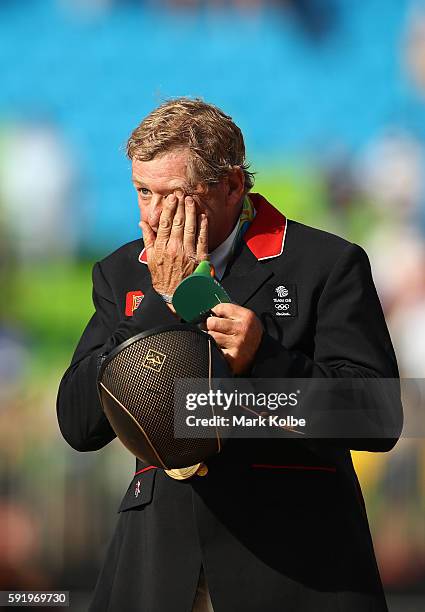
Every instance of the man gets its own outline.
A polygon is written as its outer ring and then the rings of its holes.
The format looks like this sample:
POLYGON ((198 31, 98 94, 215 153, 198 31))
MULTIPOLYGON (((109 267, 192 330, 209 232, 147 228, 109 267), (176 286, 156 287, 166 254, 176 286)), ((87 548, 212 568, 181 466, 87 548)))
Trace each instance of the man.
MULTIPOLYGON (((100 407, 95 383, 101 358, 118 344, 142 331, 179 321, 170 303, 175 288, 208 254, 218 277, 234 302, 217 306, 206 324, 236 376, 263 378, 392 378, 398 376, 395 358, 365 252, 359 247, 333 235, 288 220, 259 195, 249 193, 254 180, 245 161, 244 140, 238 127, 219 109, 202 101, 183 98, 163 103, 132 132, 127 148, 140 209, 144 243, 136 239, 95 265, 93 272, 95 314, 88 324, 60 386, 57 418, 66 441, 78 451, 98 450, 116 437, 100 407), (276 289, 284 287, 292 299, 288 316, 279 316, 275 305, 276 289)), ((120 506, 120 516, 92 602, 92 611, 186 612, 212 609, 216 612, 334 612, 387 611, 361 493, 351 460, 350 448, 388 452, 397 439, 377 436, 337 441, 307 439, 231 440, 220 454, 207 461, 208 473, 177 482, 161 470, 137 460, 135 475, 120 506)))

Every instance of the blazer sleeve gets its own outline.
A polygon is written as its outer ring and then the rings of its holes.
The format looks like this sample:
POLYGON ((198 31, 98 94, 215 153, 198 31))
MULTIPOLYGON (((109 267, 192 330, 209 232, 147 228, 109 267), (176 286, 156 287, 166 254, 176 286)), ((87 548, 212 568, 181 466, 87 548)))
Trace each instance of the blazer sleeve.
POLYGON ((328 277, 318 302, 313 359, 297 350, 290 350, 265 332, 251 370, 251 377, 311 378, 362 378, 388 379, 389 396, 383 409, 387 413, 369 422, 371 413, 366 404, 354 407, 364 420, 361 426, 368 435, 364 438, 347 439, 343 445, 359 450, 391 450, 401 432, 403 419, 396 359, 378 296, 373 281, 368 257, 362 247, 349 243, 335 263, 328 277), (386 421, 385 430, 394 433, 388 437, 382 434, 382 416, 386 421))
POLYGON ((96 382, 98 371, 103 357, 122 342, 138 333, 163 325, 175 323, 176 319, 158 294, 151 288, 147 290, 141 303, 132 318, 121 318, 112 290, 103 273, 100 262, 93 267, 93 300, 95 312, 86 327, 78 344, 69 367, 61 380, 57 400, 57 416, 61 433, 70 446, 79 451, 87 451, 98 450, 115 438, 115 434, 102 410, 98 395, 96 382))

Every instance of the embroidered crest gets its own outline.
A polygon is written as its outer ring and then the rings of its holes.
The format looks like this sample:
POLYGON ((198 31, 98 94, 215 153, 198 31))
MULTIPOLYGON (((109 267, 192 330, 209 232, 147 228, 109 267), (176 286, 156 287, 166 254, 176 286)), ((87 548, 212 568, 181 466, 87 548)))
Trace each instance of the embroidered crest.
POLYGON ((140 291, 131 291, 126 294, 125 315, 128 316, 132 316, 134 311, 138 308, 144 296, 144 294, 140 291))
POLYGON ((277 287, 276 288, 275 290, 279 298, 283 298, 287 296, 288 294, 288 290, 282 285, 281 285, 277 287))
POLYGON ((140 493, 140 480, 138 480, 136 484, 135 490, 134 494, 136 498, 137 498, 140 493))
POLYGON ((274 312, 276 316, 284 316, 286 317, 297 316, 298 313, 297 308, 297 299, 296 284, 282 284, 275 287, 274 291, 277 296, 273 298, 274 306, 274 312))

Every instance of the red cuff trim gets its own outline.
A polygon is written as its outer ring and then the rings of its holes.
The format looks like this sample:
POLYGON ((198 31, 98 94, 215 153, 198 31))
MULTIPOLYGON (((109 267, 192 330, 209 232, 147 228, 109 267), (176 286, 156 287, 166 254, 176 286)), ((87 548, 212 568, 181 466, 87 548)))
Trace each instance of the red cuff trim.
POLYGON ((152 469, 157 469, 157 466, 149 466, 147 467, 142 469, 136 472, 134 475, 135 476, 144 472, 148 471, 152 469))

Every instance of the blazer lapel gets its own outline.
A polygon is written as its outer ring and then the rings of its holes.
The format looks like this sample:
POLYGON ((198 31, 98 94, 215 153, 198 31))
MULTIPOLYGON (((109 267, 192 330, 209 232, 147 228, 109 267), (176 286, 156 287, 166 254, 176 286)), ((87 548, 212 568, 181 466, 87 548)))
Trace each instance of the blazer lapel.
POLYGON ((231 298, 233 302, 240 305, 244 305, 274 273, 264 262, 259 262, 244 242, 243 242, 236 256, 227 267, 224 276, 220 282, 231 298))

